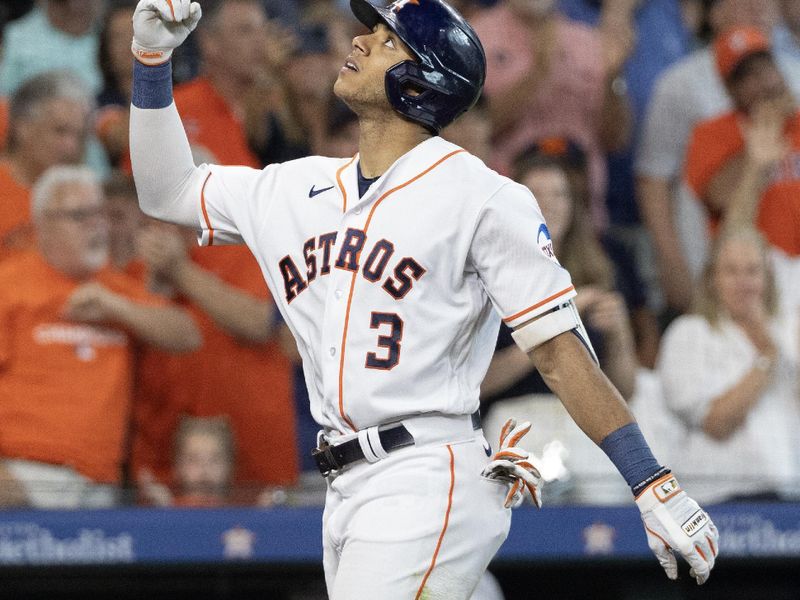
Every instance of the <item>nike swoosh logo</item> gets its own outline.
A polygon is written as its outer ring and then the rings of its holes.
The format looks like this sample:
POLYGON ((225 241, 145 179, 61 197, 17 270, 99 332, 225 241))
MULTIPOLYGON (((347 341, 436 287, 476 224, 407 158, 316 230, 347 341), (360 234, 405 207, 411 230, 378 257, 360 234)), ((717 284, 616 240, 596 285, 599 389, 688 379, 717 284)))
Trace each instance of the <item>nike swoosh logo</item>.
POLYGON ((326 188, 315 190, 315 186, 313 184, 311 189, 310 189, 308 197, 312 198, 320 194, 329 190, 333 189, 334 185, 326 188))

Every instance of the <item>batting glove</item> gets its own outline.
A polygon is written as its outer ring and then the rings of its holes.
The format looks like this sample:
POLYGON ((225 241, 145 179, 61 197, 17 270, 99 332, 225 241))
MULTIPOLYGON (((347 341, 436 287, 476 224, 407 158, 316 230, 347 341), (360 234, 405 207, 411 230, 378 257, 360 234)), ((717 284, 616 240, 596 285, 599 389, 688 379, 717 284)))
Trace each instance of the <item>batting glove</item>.
POLYGON ((527 488, 536 507, 541 509, 541 496, 539 490, 542 483, 542 478, 540 473, 530 460, 530 453, 522 448, 517 447, 517 443, 531 430, 531 424, 526 421, 517 428, 515 419, 508 419, 504 425, 501 431, 498 451, 492 456, 491 460, 481 473, 484 477, 508 482, 511 486, 504 503, 506 508, 515 508, 521 504, 527 488))
POLYGON ((655 481, 635 498, 647 535, 648 544, 666 573, 669 579, 677 579, 678 573, 677 559, 673 551, 680 553, 690 565, 690 574, 700 586, 707 580, 714 565, 719 546, 719 537, 718 530, 705 511, 681 489, 677 481, 672 475, 668 474, 655 481))
POLYGON ((173 50, 180 46, 197 25, 202 15, 199 3, 188 0, 140 0, 133 15, 133 32, 132 51, 135 58, 143 64, 153 66, 165 63, 170 59, 173 50))

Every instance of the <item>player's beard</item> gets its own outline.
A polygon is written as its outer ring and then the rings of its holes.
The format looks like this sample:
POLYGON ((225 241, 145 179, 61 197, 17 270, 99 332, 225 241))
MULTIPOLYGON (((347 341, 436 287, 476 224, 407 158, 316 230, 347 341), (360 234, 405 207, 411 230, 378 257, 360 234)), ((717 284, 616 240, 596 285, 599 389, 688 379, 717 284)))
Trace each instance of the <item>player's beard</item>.
POLYGON ((356 86, 352 83, 337 79, 333 89, 335 95, 347 105, 359 118, 360 122, 367 119, 375 121, 386 120, 394 111, 386 95, 383 80, 376 86, 356 86))

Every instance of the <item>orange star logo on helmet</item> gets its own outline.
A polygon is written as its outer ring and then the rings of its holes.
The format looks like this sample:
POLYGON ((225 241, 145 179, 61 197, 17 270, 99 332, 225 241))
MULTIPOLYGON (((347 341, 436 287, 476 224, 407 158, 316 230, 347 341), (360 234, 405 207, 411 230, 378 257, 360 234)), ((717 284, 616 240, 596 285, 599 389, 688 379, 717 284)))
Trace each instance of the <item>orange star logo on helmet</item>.
POLYGON ((419 6, 419 0, 396 0, 390 7, 392 11, 397 13, 404 7, 408 4, 419 6))

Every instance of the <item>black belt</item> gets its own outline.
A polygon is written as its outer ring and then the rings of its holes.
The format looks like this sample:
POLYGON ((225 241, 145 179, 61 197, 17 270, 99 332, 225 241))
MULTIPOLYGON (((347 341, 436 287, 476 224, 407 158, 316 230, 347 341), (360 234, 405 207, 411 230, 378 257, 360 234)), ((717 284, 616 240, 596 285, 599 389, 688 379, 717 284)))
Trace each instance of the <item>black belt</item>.
MULTIPOLYGON (((319 448, 312 450, 312 455, 322 475, 327 476, 333 471, 337 471, 352 463, 366 459, 358 438, 354 438, 337 445, 332 445, 323 440, 319 448)), ((414 438, 402 423, 387 425, 383 428, 379 427, 378 436, 384 450, 388 453, 403 447, 415 444, 414 438)), ((473 431, 481 428, 481 419, 479 411, 475 411, 471 416, 473 431)))

